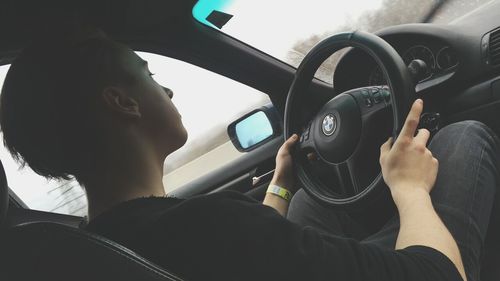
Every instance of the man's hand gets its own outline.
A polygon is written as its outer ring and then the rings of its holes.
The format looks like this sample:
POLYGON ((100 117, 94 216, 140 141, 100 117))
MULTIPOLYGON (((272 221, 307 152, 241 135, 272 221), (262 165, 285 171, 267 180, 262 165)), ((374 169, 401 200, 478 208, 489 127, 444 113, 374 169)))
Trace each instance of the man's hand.
MULTIPOLYGON (((291 150, 298 140, 298 136, 294 134, 286 141, 284 143, 279 150, 276 157, 276 165, 274 174, 270 184, 276 185, 286 189, 292 192, 295 192, 295 182, 293 172, 293 164, 291 154, 291 150)), ((281 215, 286 217, 288 210, 289 202, 282 198, 276 195, 271 193, 267 193, 264 199, 263 204, 271 207, 278 211, 281 215)))
POLYGON ((391 147, 392 140, 390 139, 382 145, 381 150, 380 162, 384 179, 391 191, 392 196, 397 206, 400 220, 400 228, 396 243, 396 249, 403 249, 410 246, 418 245, 430 247, 444 254, 453 262, 463 279, 466 280, 465 271, 458 247, 452 236, 435 211, 429 193, 435 184, 438 168, 438 161, 433 157, 431 152, 425 147, 429 137, 429 132, 424 129, 419 130, 418 134, 414 137, 423 108, 423 100, 417 100, 412 106, 402 130, 398 138, 391 147))
POLYGON ((292 192, 296 192, 293 170, 293 163, 291 154, 291 150, 298 140, 298 135, 294 134, 281 146, 277 154, 276 159, 276 165, 274 174, 270 184, 275 184, 292 192))
POLYGON ((430 135, 429 131, 425 129, 420 129, 414 137, 423 108, 423 101, 418 99, 413 104, 401 132, 396 141, 392 145, 392 138, 381 146, 380 164, 382 169, 383 178, 389 187, 394 200, 396 204, 401 203, 407 198, 412 196, 416 192, 423 192, 429 193, 433 187, 436 180, 438 168, 438 160, 434 158, 430 150, 425 147, 430 135))

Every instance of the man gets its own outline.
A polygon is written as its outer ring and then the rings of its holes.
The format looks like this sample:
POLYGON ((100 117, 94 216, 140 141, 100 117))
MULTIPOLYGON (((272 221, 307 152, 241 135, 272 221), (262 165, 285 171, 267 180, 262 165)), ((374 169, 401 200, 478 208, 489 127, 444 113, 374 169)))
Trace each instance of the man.
MULTIPOLYGON (((175 106, 171 102, 172 92, 156 83, 143 60, 128 48, 111 40, 101 33, 87 30, 45 40, 25 49, 11 66, 2 89, 0 115, 5 144, 15 157, 41 175, 51 178, 76 178, 85 189, 88 199, 90 221, 87 229, 112 239, 132 249, 156 263, 190 280, 477 280, 479 256, 466 252, 461 254, 453 237, 434 210, 429 194, 434 185, 438 171, 438 162, 426 147, 430 132, 422 129, 413 137, 424 105, 420 99, 414 103, 402 132, 393 145, 390 139, 382 146, 380 161, 384 178, 398 208, 401 227, 392 222, 377 235, 385 239, 399 230, 395 244, 387 247, 375 240, 361 242, 328 233, 327 220, 310 228, 308 219, 319 208, 300 190, 290 207, 289 217, 295 224, 282 217, 287 214, 288 201, 273 193, 267 194, 263 205, 239 193, 225 192, 184 200, 166 197, 162 182, 164 158, 185 143, 187 135, 175 106)), ((456 125, 452 131, 463 137, 463 143, 474 142, 480 151, 480 159, 458 146, 443 152, 443 157, 449 154, 459 155, 462 161, 455 166, 473 165, 474 176, 464 184, 464 189, 474 187, 473 203, 458 216, 472 222, 465 227, 459 222, 454 230, 468 237, 461 249, 479 249, 486 229, 496 180, 496 137, 483 125, 471 122, 456 125), (478 205, 479 199, 482 207, 480 213, 472 208, 478 205)), ((271 183, 281 188, 294 189, 290 149, 298 139, 294 136, 283 144, 276 157, 276 171, 271 183)), ((441 138, 444 143, 448 137, 443 133, 441 138)))

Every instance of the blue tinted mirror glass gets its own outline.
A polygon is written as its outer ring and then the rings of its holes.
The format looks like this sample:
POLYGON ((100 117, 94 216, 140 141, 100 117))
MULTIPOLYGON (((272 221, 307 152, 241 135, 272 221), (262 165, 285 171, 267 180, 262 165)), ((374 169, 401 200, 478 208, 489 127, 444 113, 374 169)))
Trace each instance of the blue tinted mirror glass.
POLYGON ((267 116, 262 110, 251 115, 237 123, 235 127, 236 136, 242 148, 246 149, 254 145, 259 143, 264 140, 273 135, 273 129, 271 124, 267 116))

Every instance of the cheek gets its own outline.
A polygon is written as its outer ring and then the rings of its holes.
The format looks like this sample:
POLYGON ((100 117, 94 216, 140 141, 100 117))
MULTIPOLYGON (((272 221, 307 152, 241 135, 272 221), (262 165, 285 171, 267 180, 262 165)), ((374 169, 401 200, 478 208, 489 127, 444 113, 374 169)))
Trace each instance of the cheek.
POLYGON ((175 106, 170 99, 166 95, 162 100, 161 102, 158 102, 159 107, 158 109, 160 110, 163 117, 167 122, 172 123, 177 123, 177 120, 180 119, 180 115, 175 106))
POLYGON ((157 138, 161 140, 161 146, 165 149, 171 152, 176 150, 184 145, 187 140, 187 132, 183 125, 179 114, 171 102, 167 102, 163 110, 158 117, 157 122, 157 126, 156 131, 157 138))
POLYGON ((150 87, 145 88, 143 94, 143 99, 145 107, 145 111, 144 114, 149 115, 157 122, 171 115, 176 111, 172 103, 168 97, 160 88, 155 85, 147 85, 150 87))
POLYGON ((167 134, 167 138, 169 136, 171 137, 179 135, 184 128, 181 120, 180 115, 175 106, 166 95, 163 99, 156 104, 156 108, 154 109, 156 122, 158 127, 167 134))
POLYGON ((175 106, 163 89, 156 84, 147 84, 148 87, 144 87, 142 103, 143 103, 143 117, 144 125, 151 136, 159 141, 162 145, 177 146, 182 145, 186 141, 187 135, 179 114, 175 106))

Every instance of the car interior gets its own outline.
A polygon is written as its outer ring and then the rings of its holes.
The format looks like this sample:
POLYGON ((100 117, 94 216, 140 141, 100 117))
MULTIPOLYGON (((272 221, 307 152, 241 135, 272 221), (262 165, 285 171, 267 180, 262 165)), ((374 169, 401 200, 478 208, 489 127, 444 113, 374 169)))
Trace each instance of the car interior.
MULTIPOLYGON (((363 164, 355 168, 362 175, 356 184, 365 187, 357 190, 360 195, 376 180, 381 185, 380 169, 376 166, 363 163, 377 163, 378 148, 391 132, 395 134, 401 120, 394 116, 405 115, 405 107, 411 98, 422 98, 426 105, 420 126, 435 132, 447 124, 463 120, 479 120, 500 134, 500 1, 493 1, 447 25, 427 23, 404 24, 385 28, 354 43, 354 39, 359 33, 346 33, 335 39, 338 48, 353 47, 344 53, 336 66, 333 85, 313 77, 318 67, 332 53, 323 53, 319 61, 311 52, 298 69, 221 32, 202 24, 193 17, 192 10, 197 0, 142 0, 70 1, 0 0, 0 65, 10 64, 25 46, 40 32, 68 22, 80 21, 92 24, 102 29, 114 39, 138 51, 145 51, 184 61, 240 82, 269 95, 273 106, 260 109, 270 117, 274 133, 251 149, 239 147, 247 153, 236 160, 175 190, 169 196, 184 198, 227 190, 242 192, 258 200, 263 200, 274 164, 274 158, 285 137, 294 132, 304 134, 309 122, 316 112, 336 96, 354 89, 376 89, 377 93, 388 92, 379 102, 374 95, 358 101, 371 108, 384 104, 365 137, 361 151, 363 164), (388 44, 397 63, 393 67, 385 65, 388 60, 373 55, 358 42, 388 44), (391 101, 399 103, 390 92, 396 90, 409 93, 401 105, 391 107, 391 101), (303 96, 300 103, 290 101, 291 93, 303 96), (407 73, 399 77, 395 68, 402 65, 407 73), (305 66, 308 59, 316 64, 310 69, 305 66), (380 86, 389 84, 389 88, 380 86)), ((0 164, 0 275, 2 280, 182 280, 166 268, 161 268, 127 248, 105 238, 79 229, 83 221, 81 217, 31 210, 8 188, 9 176, 0 164)), ((500 280, 500 212, 497 192, 485 246, 480 278, 486 281, 500 280)), ((348 201, 350 210, 374 229, 382 224, 395 210, 387 191, 380 191, 363 205, 348 201)), ((310 167, 325 181, 330 180, 322 165, 310 167)), ((234 127, 238 120, 227 129, 234 143, 235 139, 234 127)), ((346 202, 344 197, 336 201, 323 203, 339 206, 346 202)), ((356 194, 346 193, 348 198, 354 198, 356 194)))

